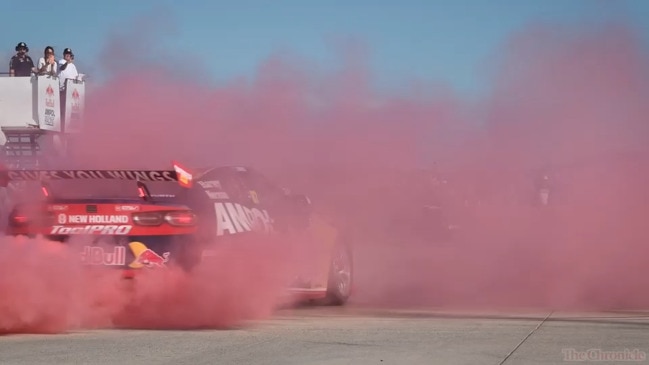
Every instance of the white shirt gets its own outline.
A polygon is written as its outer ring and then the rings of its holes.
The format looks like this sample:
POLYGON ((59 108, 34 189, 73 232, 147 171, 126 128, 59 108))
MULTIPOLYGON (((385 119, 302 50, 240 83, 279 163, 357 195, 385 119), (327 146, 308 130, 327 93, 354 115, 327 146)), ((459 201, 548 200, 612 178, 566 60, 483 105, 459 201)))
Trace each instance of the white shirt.
POLYGON ((65 90, 65 83, 67 79, 76 79, 80 76, 74 63, 69 63, 65 69, 61 70, 61 66, 68 62, 63 59, 59 60, 59 70, 58 74, 59 80, 60 90, 65 90))
MULTIPOLYGON (((57 64, 55 63, 51 65, 48 64, 46 69, 46 73, 50 73, 52 70, 52 68, 55 74, 57 71, 57 64)), ((37 70, 39 70, 46 64, 45 59, 44 57, 41 57, 38 62, 37 66, 37 70)))

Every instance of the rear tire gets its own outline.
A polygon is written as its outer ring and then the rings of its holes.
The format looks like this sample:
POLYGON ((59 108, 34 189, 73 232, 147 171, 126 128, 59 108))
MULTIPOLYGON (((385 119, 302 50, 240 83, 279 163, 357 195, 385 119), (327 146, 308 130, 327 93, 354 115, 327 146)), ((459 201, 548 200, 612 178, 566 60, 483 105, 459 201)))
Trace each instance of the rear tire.
POLYGON ((326 299, 328 305, 339 306, 346 304, 351 295, 353 283, 353 272, 354 274, 353 255, 352 250, 349 244, 341 242, 337 244, 332 253, 330 267, 326 299))

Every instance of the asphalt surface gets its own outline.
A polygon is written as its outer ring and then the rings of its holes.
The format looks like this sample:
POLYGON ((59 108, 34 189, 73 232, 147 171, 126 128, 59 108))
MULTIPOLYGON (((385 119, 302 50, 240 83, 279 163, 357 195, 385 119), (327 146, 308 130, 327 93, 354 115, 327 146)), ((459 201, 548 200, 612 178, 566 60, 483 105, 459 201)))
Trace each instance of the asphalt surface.
POLYGON ((594 314, 536 313, 481 313, 459 312, 374 310, 349 308, 305 308, 282 310, 273 318, 236 329, 222 330, 96 330, 53 335, 19 334, 0 336, 0 364, 193 364, 487 364, 555 364, 577 362, 604 364, 635 363, 649 363, 649 313, 598 313, 594 314), (627 357, 603 361, 609 351, 618 351, 627 357))

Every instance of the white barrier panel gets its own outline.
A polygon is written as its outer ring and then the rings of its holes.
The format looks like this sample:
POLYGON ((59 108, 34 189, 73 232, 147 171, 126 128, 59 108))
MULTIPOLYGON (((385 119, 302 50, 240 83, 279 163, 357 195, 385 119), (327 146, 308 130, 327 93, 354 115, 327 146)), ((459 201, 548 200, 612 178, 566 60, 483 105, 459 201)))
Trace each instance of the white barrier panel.
POLYGON ((85 104, 85 83, 79 80, 67 79, 66 84, 65 117, 64 130, 66 133, 71 132, 69 133, 81 132, 83 120, 82 118, 85 104))
POLYGON ((53 76, 38 76, 37 81, 37 103, 39 124, 41 129, 45 130, 61 132, 60 101, 59 82, 57 77, 53 76))
POLYGON ((27 127, 31 125, 37 125, 38 116, 34 99, 35 94, 32 83, 36 81, 35 78, 25 77, 0 77, 0 127, 27 127))

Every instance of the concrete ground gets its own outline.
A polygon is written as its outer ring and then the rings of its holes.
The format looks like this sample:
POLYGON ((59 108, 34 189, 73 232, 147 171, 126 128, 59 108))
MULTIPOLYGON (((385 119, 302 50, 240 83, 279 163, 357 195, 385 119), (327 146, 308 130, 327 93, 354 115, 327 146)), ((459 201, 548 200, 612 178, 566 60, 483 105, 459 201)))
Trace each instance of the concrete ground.
POLYGON ((0 364, 192 364, 302 364, 558 364, 575 362, 605 364, 634 363, 649 363, 649 313, 480 313, 425 310, 416 311, 377 310, 349 307, 345 308, 304 308, 283 310, 270 320, 250 324, 242 329, 222 330, 157 331, 149 330, 95 330, 56 335, 8 335, 0 337, 0 364))

